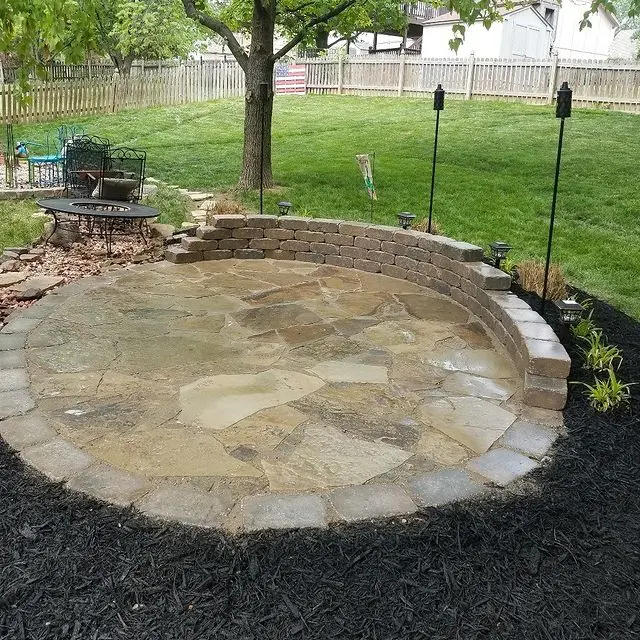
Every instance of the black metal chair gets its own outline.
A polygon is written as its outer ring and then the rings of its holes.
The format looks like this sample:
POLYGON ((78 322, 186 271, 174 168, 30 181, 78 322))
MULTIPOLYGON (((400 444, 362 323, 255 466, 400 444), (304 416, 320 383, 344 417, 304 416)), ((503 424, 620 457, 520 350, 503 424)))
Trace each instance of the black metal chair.
POLYGON ((94 136, 81 135, 68 140, 65 146, 64 169, 64 179, 65 191, 69 196, 78 197, 91 197, 92 193, 95 188, 95 181, 91 176, 102 171, 104 160, 110 153, 110 144, 108 140, 94 136))
POLYGON ((99 176, 95 196, 107 200, 122 200, 136 203, 141 200, 145 177, 146 159, 146 152, 126 147, 113 148, 110 153, 103 158, 102 170, 99 176))

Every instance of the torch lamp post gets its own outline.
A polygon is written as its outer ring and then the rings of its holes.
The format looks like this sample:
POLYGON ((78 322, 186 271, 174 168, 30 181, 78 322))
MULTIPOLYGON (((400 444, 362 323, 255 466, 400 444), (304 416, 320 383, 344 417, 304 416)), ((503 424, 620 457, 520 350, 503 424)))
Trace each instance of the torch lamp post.
POLYGON ((434 93, 434 109, 436 112, 436 118, 434 144, 431 184, 429 210, 428 225, 427 232, 431 234, 432 223, 433 201, 434 194, 435 178, 437 151, 439 126, 440 113, 444 108, 444 104, 445 92, 439 83, 434 93))
POLYGON ((259 90, 258 94, 260 102, 260 115, 261 119, 260 136, 260 181, 259 204, 259 212, 261 216, 263 213, 263 202, 264 180, 264 150, 265 116, 265 106, 268 94, 268 83, 262 81, 259 85, 259 90))
POLYGON ((572 92, 565 80, 561 86, 557 93, 556 112, 556 117, 560 119, 560 123, 559 138, 555 173, 554 186, 549 229, 547 249, 542 296, 540 309, 541 315, 544 315, 548 283, 548 277, 551 258, 552 245, 556 206, 558 185, 561 162, 561 158, 564 130, 565 119, 571 116, 572 98, 572 92))

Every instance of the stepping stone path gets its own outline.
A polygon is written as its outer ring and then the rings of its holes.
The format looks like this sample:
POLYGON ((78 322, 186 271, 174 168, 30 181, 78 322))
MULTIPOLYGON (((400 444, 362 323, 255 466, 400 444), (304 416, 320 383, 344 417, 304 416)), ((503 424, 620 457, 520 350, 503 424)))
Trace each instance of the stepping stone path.
MULTIPOLYGON (((14 312, 0 334, 0 434, 29 463, 57 482, 115 504, 133 505, 147 515, 202 527, 220 527, 233 531, 270 528, 327 527, 330 523, 407 516, 421 509, 498 492, 539 466, 561 430, 561 413, 544 410, 533 412, 522 403, 522 380, 496 340, 470 312, 448 298, 409 282, 333 266, 280 260, 231 260, 178 264, 163 262, 139 265, 82 280, 56 291, 22 312, 14 312)), ((49 288, 56 285, 53 279, 19 279, 8 286, 49 288)))

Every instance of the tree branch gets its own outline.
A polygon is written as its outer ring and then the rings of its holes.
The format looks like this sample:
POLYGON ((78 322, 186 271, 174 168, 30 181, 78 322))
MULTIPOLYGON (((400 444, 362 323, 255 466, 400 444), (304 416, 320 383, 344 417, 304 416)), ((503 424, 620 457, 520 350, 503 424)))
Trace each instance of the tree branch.
POLYGON ((248 59, 247 55, 227 25, 220 20, 203 12, 196 9, 194 0, 182 0, 186 15, 221 36, 226 42, 231 52, 240 65, 243 71, 247 72, 248 59))
POLYGON ((332 18, 335 17, 347 9, 356 4, 357 0, 345 0, 323 15, 310 20, 291 41, 284 46, 274 55, 274 59, 278 59, 285 55, 298 44, 302 41, 309 31, 311 29, 319 24, 327 22, 332 18))
POLYGON ((329 49, 337 44, 342 41, 350 40, 359 36, 362 32, 356 32, 348 36, 343 36, 339 38, 338 38, 331 43, 330 44, 329 43, 327 48, 329 49))
POLYGON ((314 4, 314 0, 311 0, 307 2, 304 2, 300 5, 294 8, 288 9, 287 9, 283 12, 288 13, 296 13, 313 4, 314 4))

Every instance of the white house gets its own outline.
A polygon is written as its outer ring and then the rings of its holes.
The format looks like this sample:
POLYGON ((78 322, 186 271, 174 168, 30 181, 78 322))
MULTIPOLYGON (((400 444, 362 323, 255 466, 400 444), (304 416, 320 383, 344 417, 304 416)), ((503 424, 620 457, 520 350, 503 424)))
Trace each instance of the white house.
POLYGON ((464 42, 459 48, 457 54, 448 45, 453 36, 452 27, 460 22, 458 14, 451 12, 427 21, 423 23, 422 57, 465 57, 472 53, 479 57, 494 58, 499 57, 546 58, 554 51, 562 58, 607 59, 619 23, 613 15, 601 8, 590 19, 593 27, 580 30, 580 23, 584 14, 590 7, 590 0, 563 0, 562 7, 551 0, 544 0, 531 4, 523 4, 510 10, 501 10, 502 21, 496 22, 487 30, 480 21, 466 28, 464 42))
POLYGON ((585 59, 607 59, 619 24, 614 15, 601 8, 589 18, 592 25, 580 31, 579 26, 585 12, 590 9, 591 1, 564 0, 559 11, 556 35, 553 47, 558 54, 560 58, 585 59))

